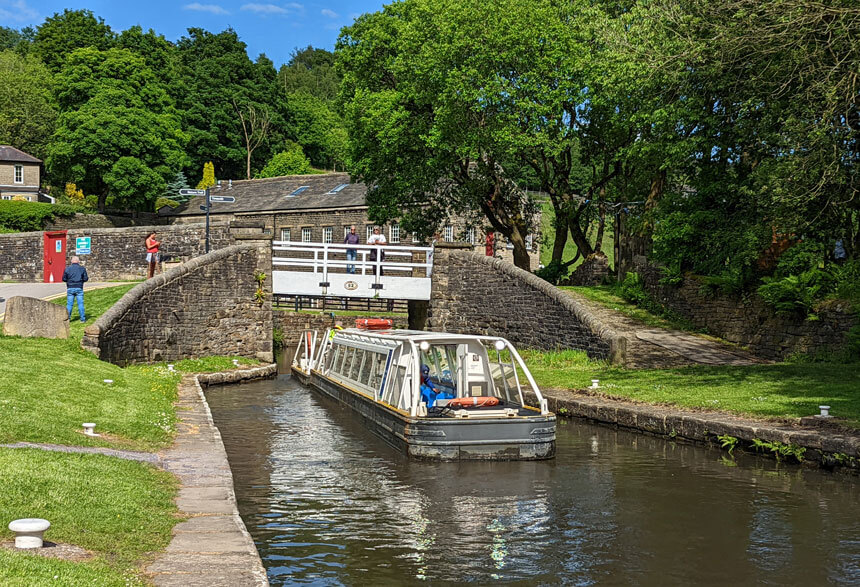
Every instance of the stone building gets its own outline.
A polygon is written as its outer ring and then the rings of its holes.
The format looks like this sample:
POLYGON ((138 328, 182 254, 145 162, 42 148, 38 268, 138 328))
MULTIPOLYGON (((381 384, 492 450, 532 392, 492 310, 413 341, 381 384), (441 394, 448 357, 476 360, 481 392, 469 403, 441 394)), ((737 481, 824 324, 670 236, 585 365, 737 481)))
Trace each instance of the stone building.
MULTIPOLYGON (((232 196, 236 200, 232 203, 213 202, 210 211, 210 223, 221 224, 236 221, 246 221, 261 224, 278 240, 301 242, 321 242, 342 243, 350 225, 355 225, 362 244, 371 235, 374 224, 368 220, 366 199, 367 187, 362 183, 352 183, 348 173, 325 173, 327 174, 288 176, 264 179, 221 181, 209 191, 211 196, 232 196)), ((440 238, 446 242, 467 241, 483 251, 486 237, 481 227, 470 227, 455 217, 440 229, 440 238)), ((158 214, 168 218, 170 223, 199 223, 205 218, 204 197, 199 196, 172 210, 165 206, 158 214)), ((396 221, 384 226, 385 239, 391 244, 411 245, 424 243, 413 234, 404 232, 396 221)), ((500 238, 496 238, 496 255, 512 262, 512 251, 500 238)), ((532 269, 538 268, 539 254, 536 239, 532 238, 532 269)))
POLYGON ((0 200, 19 200, 36 202, 40 201, 53 203, 53 198, 41 193, 40 186, 41 160, 9 145, 0 145, 0 200))

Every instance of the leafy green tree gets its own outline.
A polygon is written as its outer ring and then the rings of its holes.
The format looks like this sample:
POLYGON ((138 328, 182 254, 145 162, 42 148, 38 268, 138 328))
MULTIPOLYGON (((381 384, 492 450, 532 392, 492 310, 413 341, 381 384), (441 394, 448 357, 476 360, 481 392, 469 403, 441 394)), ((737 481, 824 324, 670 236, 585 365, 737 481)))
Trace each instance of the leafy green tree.
POLYGON ((28 52, 35 35, 35 30, 30 27, 25 27, 19 30, 4 26, 0 26, 0 51, 10 50, 14 50, 20 54, 24 54, 28 52))
POLYGON ((304 154, 300 145, 295 144, 289 149, 276 154, 272 158, 261 171, 256 174, 255 178, 263 178, 276 177, 290 175, 299 175, 311 172, 311 165, 308 159, 304 154))
POLYGON ((127 159, 118 167, 114 167, 120 159, 131 157, 161 177, 159 193, 164 190, 164 182, 185 166, 187 161, 183 148, 186 138, 180 128, 179 118, 170 98, 140 57, 125 49, 98 50, 84 47, 69 55, 62 70, 56 76, 59 100, 66 109, 60 116, 48 152, 46 164, 49 175, 54 183, 74 182, 87 193, 97 195, 99 209, 104 210, 109 195, 114 195, 114 206, 144 206, 140 198, 129 199, 129 191, 112 194, 108 173, 114 185, 130 185, 130 179, 123 180, 124 174, 141 167, 127 159))
POLYGON ((104 176, 104 181, 115 202, 122 202, 122 207, 145 211, 153 211, 156 200, 165 191, 166 183, 163 177, 136 157, 120 157, 104 176))
POLYGON ((304 93, 326 102, 334 101, 338 95, 341 79, 335 67, 335 55, 328 50, 309 47, 294 50, 288 63, 281 66, 278 75, 278 83, 285 94, 304 93))
POLYGON ((149 69, 161 80, 167 80, 172 78, 174 74, 175 49, 172 43, 166 40, 164 36, 158 34, 151 29, 145 32, 138 24, 121 32, 117 39, 116 47, 127 49, 141 56, 149 69))
MULTIPOLYGON (((190 28, 187 36, 180 39, 177 44, 176 76, 172 80, 171 92, 183 114, 183 126, 189 137, 188 152, 191 163, 189 169, 199 169, 207 161, 213 161, 220 177, 241 177, 246 175, 247 151, 240 121, 233 104, 234 100, 240 104, 252 104, 268 107, 273 104, 277 93, 274 68, 270 60, 263 58, 254 63, 247 56, 246 47, 232 28, 216 34, 198 28, 190 28)), ((268 158, 267 149, 258 149, 251 163, 252 170, 258 166, 257 162, 268 158)))
POLYGON ((57 116, 57 107, 52 92, 52 76, 45 66, 33 56, 22 56, 12 51, 1 51, 0 56, 0 77, 3 81, 0 85, 0 144, 9 144, 40 158, 45 158, 48 142, 53 132, 57 116))
POLYGON ((62 14, 56 13, 38 26, 32 47, 34 54, 41 58, 52 72, 57 72, 62 68, 63 60, 76 49, 88 47, 104 50, 113 46, 115 42, 115 34, 103 19, 95 17, 91 11, 65 9, 62 14))
POLYGON ((344 168, 347 154, 347 134, 344 121, 333 109, 331 105, 306 92, 297 92, 284 96, 283 109, 289 136, 303 148, 315 167, 331 169, 344 168))

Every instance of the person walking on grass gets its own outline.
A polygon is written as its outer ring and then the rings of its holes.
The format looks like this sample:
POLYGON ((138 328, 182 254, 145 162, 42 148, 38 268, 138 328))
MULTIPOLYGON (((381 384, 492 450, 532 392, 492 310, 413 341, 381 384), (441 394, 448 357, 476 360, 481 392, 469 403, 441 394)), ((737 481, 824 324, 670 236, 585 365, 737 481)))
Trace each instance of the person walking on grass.
POLYGON ((67 284, 67 312, 70 322, 75 299, 77 298, 77 304, 81 324, 86 322, 84 303, 84 299, 83 284, 89 279, 86 269, 80 265, 80 260, 78 256, 71 257, 71 265, 65 269, 61 280, 67 284))
POLYGON ((145 240, 145 244, 147 253, 146 258, 149 265, 148 278, 153 278, 159 258, 159 249, 161 242, 155 239, 156 233, 151 231, 145 240))

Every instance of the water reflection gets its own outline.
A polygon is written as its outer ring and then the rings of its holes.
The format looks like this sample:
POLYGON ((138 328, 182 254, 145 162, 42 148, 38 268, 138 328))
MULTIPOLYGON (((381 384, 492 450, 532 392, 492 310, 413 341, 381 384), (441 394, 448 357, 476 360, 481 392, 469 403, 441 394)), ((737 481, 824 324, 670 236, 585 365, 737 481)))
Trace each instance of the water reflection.
POLYGON ((558 457, 553 461, 502 463, 426 463, 412 462, 361 427, 346 409, 284 379, 208 390, 207 394, 233 466, 240 511, 259 548, 273 585, 303 583, 334 585, 462 582, 544 584, 668 583, 855 584, 860 580, 860 493, 857 480, 741 456, 736 461, 721 462, 721 452, 605 428, 561 421, 558 434, 558 457))

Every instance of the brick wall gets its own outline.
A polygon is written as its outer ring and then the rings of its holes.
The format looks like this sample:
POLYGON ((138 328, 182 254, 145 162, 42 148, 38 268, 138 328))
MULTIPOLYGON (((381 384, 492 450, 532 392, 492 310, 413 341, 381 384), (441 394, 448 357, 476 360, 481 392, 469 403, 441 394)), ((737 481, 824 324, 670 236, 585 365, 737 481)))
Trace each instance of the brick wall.
POLYGON ((267 302, 271 299, 271 263, 270 240, 257 240, 227 247, 197 258, 136 286, 94 323, 86 328, 81 346, 103 360, 118 364, 170 361, 210 355, 240 355, 272 362, 272 310, 269 302, 258 306, 253 297, 256 286, 254 275, 258 269, 266 273, 267 302))
POLYGON ((503 336, 519 347, 548 350, 559 349, 577 349, 586 351, 593 358, 608 358, 614 362, 623 364, 626 346, 623 338, 601 323, 574 300, 543 280, 502 260, 490 258, 457 245, 437 244, 434 260, 433 281, 427 321, 428 330, 457 333, 474 333, 503 336))
POLYGON ((26 232, 24 233, 0 234, 0 279, 4 280, 27 281, 41 281, 43 273, 43 232, 26 232))
POLYGON ((747 347, 757 355, 768 359, 781 360, 794 353, 810 354, 820 352, 837 351, 845 347, 846 334, 859 320, 851 311, 848 303, 833 303, 817 312, 819 319, 812 321, 794 315, 778 315, 755 294, 743 298, 721 295, 712 295, 703 291, 701 282, 693 277, 686 277, 680 286, 660 285, 662 273, 658 267, 648 263, 641 257, 636 257, 634 269, 640 274, 649 293, 662 304, 690 320, 698 327, 705 328, 711 333, 724 339, 747 347))

